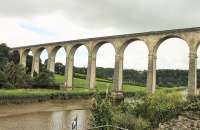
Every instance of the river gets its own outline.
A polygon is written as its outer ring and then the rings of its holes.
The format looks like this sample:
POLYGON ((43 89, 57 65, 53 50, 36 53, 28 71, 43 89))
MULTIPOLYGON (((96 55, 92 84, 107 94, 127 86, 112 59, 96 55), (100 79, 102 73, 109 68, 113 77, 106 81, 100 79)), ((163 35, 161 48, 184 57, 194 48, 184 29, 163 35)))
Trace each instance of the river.
POLYGON ((90 103, 92 103, 88 100, 70 100, 68 101, 52 101, 41 103, 23 104, 13 105, 15 104, 7 105, 1 105, 0 108, 0 130, 72 130, 72 123, 75 119, 77 116, 77 123, 78 129, 76 130, 86 130, 88 126, 89 117, 90 113, 89 111, 90 103))

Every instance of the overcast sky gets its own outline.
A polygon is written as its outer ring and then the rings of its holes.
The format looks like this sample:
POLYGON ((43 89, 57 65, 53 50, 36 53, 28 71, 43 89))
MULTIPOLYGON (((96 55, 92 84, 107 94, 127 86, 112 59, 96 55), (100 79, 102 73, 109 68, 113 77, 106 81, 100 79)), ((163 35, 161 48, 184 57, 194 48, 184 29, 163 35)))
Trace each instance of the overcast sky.
MULTIPOLYGON (((161 30, 181 28, 194 27, 200 26, 200 7, 199 9, 200 1, 198 0, 150 0, 152 1, 144 0, 95 0, 0 0, 0 42, 8 43, 6 44, 11 47, 30 45, 33 44, 39 44, 47 42, 59 41, 83 38, 131 33, 161 30)), ((188 69, 188 48, 182 39, 168 39, 159 47, 157 59, 157 68, 184 69, 188 69)), ((144 43, 139 41, 129 45, 125 52, 124 67, 129 68, 142 70, 147 68, 147 56, 148 54, 147 49, 144 43)), ((110 44, 106 44, 98 50, 97 62, 97 66, 110 67, 114 67, 114 50, 110 44)), ((87 66, 87 49, 83 46, 77 50, 75 57, 75 66, 87 66)), ((65 53, 62 48, 57 54, 56 61, 65 63, 65 53)), ((43 60, 47 57, 45 50, 41 56, 43 60)))

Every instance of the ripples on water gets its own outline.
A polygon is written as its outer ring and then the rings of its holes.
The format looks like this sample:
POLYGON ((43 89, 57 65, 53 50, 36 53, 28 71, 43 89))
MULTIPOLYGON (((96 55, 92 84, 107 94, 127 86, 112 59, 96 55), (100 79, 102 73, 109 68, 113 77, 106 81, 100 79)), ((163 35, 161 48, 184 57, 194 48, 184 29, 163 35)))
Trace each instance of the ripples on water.
POLYGON ((78 102, 76 102, 68 104, 66 103, 50 103, 46 104, 24 105, 20 107, 20 105, 16 106, 16 110, 17 113, 13 113, 15 112, 14 108, 15 106, 7 106, 7 110, 5 105, 2 109, 0 106, 0 112, 1 110, 0 117, 0 130, 71 130, 72 128, 72 121, 73 123, 75 117, 77 116, 78 118, 78 123, 77 121, 78 126, 78 130, 86 130, 87 128, 88 120, 90 112, 84 107, 88 106, 86 104, 82 104, 85 109, 81 111, 80 107, 82 107, 79 101, 78 106, 77 108, 76 103, 78 102), (37 111, 32 110, 34 111, 29 112, 30 110, 38 108, 37 109, 37 111), (9 108, 14 110, 10 111, 9 112, 9 108), (70 107, 74 105, 74 109, 70 107), (6 113, 7 115, 1 116, 6 113), (68 110, 69 106, 71 110, 68 110), (23 112, 23 111, 28 111, 24 113, 23 112))

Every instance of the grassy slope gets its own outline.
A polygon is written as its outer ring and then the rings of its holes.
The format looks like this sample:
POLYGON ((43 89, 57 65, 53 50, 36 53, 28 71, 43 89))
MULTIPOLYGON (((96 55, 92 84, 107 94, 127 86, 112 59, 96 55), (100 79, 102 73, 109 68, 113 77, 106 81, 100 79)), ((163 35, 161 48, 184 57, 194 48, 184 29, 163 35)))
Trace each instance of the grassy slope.
MULTIPOLYGON (((59 93, 71 94, 75 94, 78 95, 79 93, 82 94, 87 94, 93 91, 91 90, 89 90, 86 86, 86 81, 83 79, 74 78, 74 85, 73 90, 67 91, 59 90, 41 89, 10 89, 12 90, 4 89, 0 89, 0 97, 25 97, 40 96, 44 96, 59 93)), ((112 83, 109 83, 108 81, 100 79, 99 78, 97 82, 96 80, 96 89, 100 91, 101 92, 105 92, 107 88, 111 89, 112 87, 112 83), (102 81, 99 81, 100 80, 102 81)), ((143 92, 145 91, 145 87, 136 86, 130 85, 123 85, 123 91, 125 92, 134 93, 143 92)), ((157 88, 157 91, 168 91, 166 92, 172 91, 176 91, 183 90, 183 88, 157 88)), ((55 75, 55 77, 56 83, 63 84, 64 82, 64 76, 59 75, 55 75)))
MULTIPOLYGON (((97 79, 99 80, 97 81, 96 82, 96 89, 100 91, 106 91, 107 88, 111 89, 112 87, 112 83, 106 82, 106 80, 97 79), (100 80, 102 81, 99 81, 100 80)), ((146 88, 145 87, 130 85, 123 85, 123 91, 128 92, 132 92, 145 91, 146 88)), ((84 90, 87 89, 86 82, 86 80, 82 79, 74 78, 73 83, 74 81, 74 86, 75 90, 77 88, 84 90)), ((158 90, 156 91, 175 91, 184 90, 184 88, 179 88, 181 87, 177 88, 179 87, 167 88, 160 87, 156 89, 158 90)), ((55 77, 56 83, 63 84, 64 82, 64 76, 60 75, 55 75, 55 77)))

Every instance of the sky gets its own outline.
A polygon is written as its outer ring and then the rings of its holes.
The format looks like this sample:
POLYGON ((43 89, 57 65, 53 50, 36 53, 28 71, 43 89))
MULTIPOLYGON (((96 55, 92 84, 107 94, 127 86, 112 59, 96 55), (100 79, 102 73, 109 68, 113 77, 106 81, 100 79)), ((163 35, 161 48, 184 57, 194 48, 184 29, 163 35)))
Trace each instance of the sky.
MULTIPOLYGON (((123 34, 172 29, 183 28, 196 27, 200 26, 200 0, 195 0, 191 1, 187 0, 124 0, 83 0, 14 0, 0 0, 0 43, 5 43, 10 47, 14 47, 58 41, 65 41, 75 39, 123 34)), ((188 69, 188 47, 184 40, 173 38, 167 40, 162 43, 158 50, 157 59, 157 69, 188 69)), ((146 46, 142 41, 137 41, 132 43, 126 48, 124 56, 124 68, 142 70, 147 69, 148 54, 146 46)), ((115 53, 111 44, 107 43, 100 48, 97 54, 97 66, 106 67, 114 67, 114 57, 115 53)), ((75 56, 75 66, 82 67, 87 67, 87 50, 83 45, 77 49, 75 56)), ((58 52, 56 58, 56 62, 60 62, 65 63, 65 53, 62 47, 58 52)), ((47 53, 45 51, 40 55, 43 61, 48 57, 47 53)), ((198 59, 198 67, 200 67, 200 59, 198 59)), ((200 52, 198 49, 198 53, 200 56, 200 52)))

